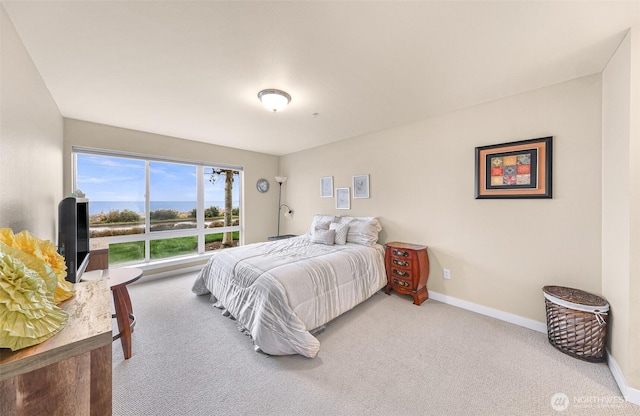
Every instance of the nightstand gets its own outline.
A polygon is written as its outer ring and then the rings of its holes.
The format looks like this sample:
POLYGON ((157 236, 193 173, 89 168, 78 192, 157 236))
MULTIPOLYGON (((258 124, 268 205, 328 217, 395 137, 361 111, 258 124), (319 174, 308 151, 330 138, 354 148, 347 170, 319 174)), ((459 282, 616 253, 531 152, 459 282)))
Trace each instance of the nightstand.
POLYGON ((428 298, 428 291, 426 287, 429 271, 429 263, 427 251, 427 246, 413 244, 400 242, 391 242, 386 244, 385 255, 385 264, 388 282, 385 288, 385 293, 389 295, 392 289, 401 294, 408 294, 414 297, 414 304, 418 306, 428 298))
POLYGON ((290 234, 288 234, 284 235, 272 236, 268 237, 268 241, 273 241, 285 239, 286 239, 298 236, 296 235, 290 234))

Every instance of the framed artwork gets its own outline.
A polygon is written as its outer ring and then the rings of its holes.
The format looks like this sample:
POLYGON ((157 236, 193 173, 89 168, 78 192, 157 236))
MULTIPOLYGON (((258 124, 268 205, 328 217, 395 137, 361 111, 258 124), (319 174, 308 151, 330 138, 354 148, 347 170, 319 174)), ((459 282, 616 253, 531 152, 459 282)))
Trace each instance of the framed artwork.
POLYGON ((353 198, 369 198, 369 175, 368 174, 364 175, 359 175, 353 176, 353 198))
POLYGON ((531 198, 552 198, 552 136, 543 138, 533 139, 479 147, 475 147, 475 199, 531 198))
POLYGON ((350 188, 346 187, 348 188, 336 188, 336 209, 350 209, 350 188))
POLYGON ((322 197, 333 197, 333 178, 334 177, 331 176, 327 177, 322 177, 320 181, 321 198, 322 197))

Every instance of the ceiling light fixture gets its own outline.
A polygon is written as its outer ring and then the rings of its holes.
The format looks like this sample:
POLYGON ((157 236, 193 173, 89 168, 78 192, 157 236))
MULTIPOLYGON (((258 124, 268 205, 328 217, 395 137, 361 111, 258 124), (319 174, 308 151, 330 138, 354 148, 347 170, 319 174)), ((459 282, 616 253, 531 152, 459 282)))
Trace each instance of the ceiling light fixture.
POLYGON ((258 97, 266 108, 271 111, 276 112, 284 110, 288 104, 291 100, 291 96, 287 93, 281 90, 275 89, 266 89, 258 92, 258 97))

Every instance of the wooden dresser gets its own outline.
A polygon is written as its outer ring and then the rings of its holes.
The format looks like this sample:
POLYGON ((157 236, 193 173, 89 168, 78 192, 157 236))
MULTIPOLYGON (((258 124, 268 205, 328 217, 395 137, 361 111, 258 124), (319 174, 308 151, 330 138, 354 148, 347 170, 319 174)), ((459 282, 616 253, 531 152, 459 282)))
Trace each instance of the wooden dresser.
POLYGON ((75 283, 76 295, 60 306, 70 314, 68 324, 58 333, 51 338, 40 344, 13 352, 9 349, 0 349, 0 415, 47 415, 104 416, 112 414, 112 342, 110 290, 106 281, 75 283))
POLYGON ((385 289, 385 293, 389 294, 392 289, 401 294, 408 294, 414 297, 414 305, 419 305, 428 298, 428 291, 426 287, 429 273, 429 263, 427 251, 427 246, 413 244, 400 242, 391 242, 386 244, 385 257, 385 264, 388 282, 385 289))

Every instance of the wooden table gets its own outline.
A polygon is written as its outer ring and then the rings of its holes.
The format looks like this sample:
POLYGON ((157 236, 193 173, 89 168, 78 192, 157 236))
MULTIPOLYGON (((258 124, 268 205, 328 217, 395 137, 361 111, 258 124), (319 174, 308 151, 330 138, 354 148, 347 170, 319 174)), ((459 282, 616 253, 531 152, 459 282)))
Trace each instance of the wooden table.
POLYGON ((129 294, 127 289, 127 285, 136 281, 142 276, 143 270, 136 268, 113 268, 89 272, 85 272, 82 276, 82 281, 106 279, 112 292, 114 304, 115 312, 114 316, 117 320, 119 333, 112 337, 114 341, 120 338, 125 359, 129 359, 132 354, 131 335, 135 325, 135 318, 129 294))
POLYGON ((102 281, 74 283, 75 296, 60 305, 69 315, 68 323, 60 332, 42 343, 13 352, 8 349, 0 349, 0 415, 88 415, 110 416, 112 411, 112 324, 109 288, 106 282, 102 281))

